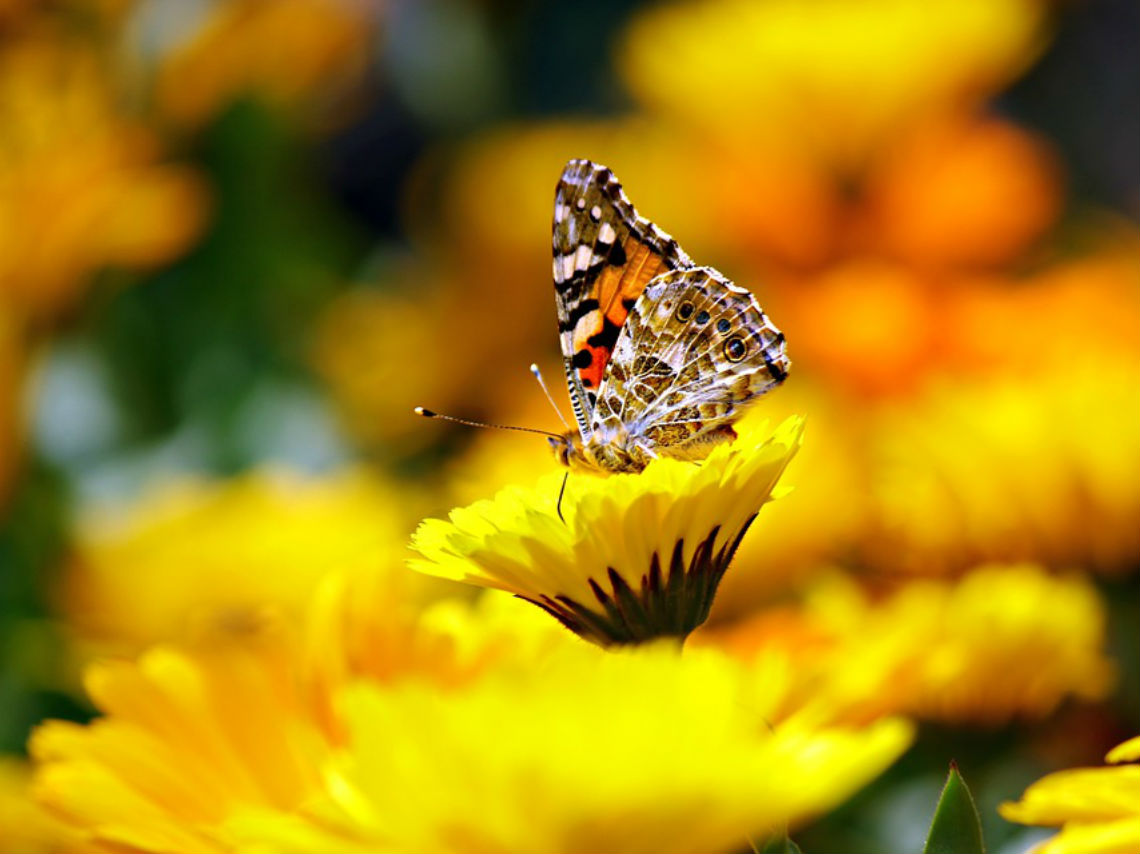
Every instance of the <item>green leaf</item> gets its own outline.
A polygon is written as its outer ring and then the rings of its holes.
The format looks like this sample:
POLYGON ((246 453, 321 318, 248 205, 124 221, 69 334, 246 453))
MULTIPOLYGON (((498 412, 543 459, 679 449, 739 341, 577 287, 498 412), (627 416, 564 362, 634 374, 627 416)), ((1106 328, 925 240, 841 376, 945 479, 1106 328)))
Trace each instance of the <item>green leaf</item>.
POLYGON ((924 854, 986 854, 981 828, 980 818, 972 796, 958 770, 956 763, 951 762, 949 773, 934 814, 929 833, 923 850, 924 854))

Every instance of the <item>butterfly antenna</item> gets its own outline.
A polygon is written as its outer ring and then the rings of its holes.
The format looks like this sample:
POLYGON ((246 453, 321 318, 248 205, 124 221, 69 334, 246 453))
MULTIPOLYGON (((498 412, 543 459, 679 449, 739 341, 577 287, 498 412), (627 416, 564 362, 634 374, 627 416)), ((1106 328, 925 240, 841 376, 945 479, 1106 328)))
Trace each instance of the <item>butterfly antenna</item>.
POLYGON ((537 364, 531 363, 530 370, 538 382, 543 392, 555 411, 557 416, 565 428, 569 431, 570 427, 549 391, 545 383, 537 364))
POLYGON ((487 423, 455 417, 434 412, 421 406, 417 406, 413 410, 416 414, 426 418, 439 419, 461 424, 467 426, 508 430, 532 433, 561 439, 559 434, 534 428, 487 423))

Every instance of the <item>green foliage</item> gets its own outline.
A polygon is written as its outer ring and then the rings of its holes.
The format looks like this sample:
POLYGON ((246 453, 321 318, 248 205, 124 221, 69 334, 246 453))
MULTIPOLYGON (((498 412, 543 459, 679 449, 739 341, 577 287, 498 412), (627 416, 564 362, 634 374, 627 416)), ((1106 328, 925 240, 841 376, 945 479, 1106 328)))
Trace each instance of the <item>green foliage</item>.
POLYGON ((62 643, 49 618, 50 605, 47 601, 66 542, 65 532, 69 508, 68 489, 56 471, 34 457, 27 461, 7 505, 0 509, 0 711, 0 754, 21 753, 31 726, 48 717, 82 720, 90 715, 87 709, 68 689, 57 665, 64 657, 62 643))
POLYGON ((754 854, 802 854, 802 851, 796 843, 790 839, 786 832, 771 836, 759 847, 753 845, 754 854))
POLYGON ((946 783, 942 791, 923 850, 924 854, 984 854, 985 850, 979 815, 972 796, 956 765, 952 761, 946 783))
POLYGON ((295 131, 266 108, 251 100, 235 103, 206 131, 196 154, 210 181, 214 197, 211 223, 198 247, 165 270, 115 290, 113 296, 91 310, 87 322, 96 350, 107 366, 129 441, 139 443, 162 438, 190 422, 203 429, 215 471, 232 473, 251 463, 232 444, 234 416, 258 384, 273 380, 308 382, 308 350, 313 321, 335 293, 351 284, 353 270, 366 250, 366 240, 319 189, 315 166, 295 131))

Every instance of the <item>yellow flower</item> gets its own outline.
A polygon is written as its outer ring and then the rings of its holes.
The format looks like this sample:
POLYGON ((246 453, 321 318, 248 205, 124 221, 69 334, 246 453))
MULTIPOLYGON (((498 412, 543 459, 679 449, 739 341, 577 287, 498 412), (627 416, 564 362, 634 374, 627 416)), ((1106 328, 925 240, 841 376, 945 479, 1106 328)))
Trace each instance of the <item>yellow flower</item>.
MULTIPOLYGON (((308 695, 325 731, 344 740, 344 718, 335 703, 342 689, 360 678, 386 683, 409 679, 428 681, 440 687, 454 687, 470 681, 494 666, 534 666, 546 651, 565 641, 565 631, 539 611, 496 592, 487 592, 472 603, 469 599, 443 598, 429 604, 409 598, 387 574, 334 573, 315 592, 305 623, 302 663, 308 695)), ((468 589, 440 581, 462 592, 468 589)))
POLYGON ((781 487, 792 490, 790 499, 773 502, 754 521, 721 585, 710 619, 714 622, 744 617, 802 587, 805 580, 820 574, 838 554, 850 553, 869 518, 860 455, 863 443, 850 429, 850 412, 827 389, 802 377, 782 387, 779 394, 766 398, 759 412, 747 416, 741 430, 761 414, 776 421, 801 412, 811 436, 781 479, 781 487))
POLYGON ((804 148, 841 167, 859 163, 901 127, 929 113, 976 104, 1014 78, 1038 52, 1042 38, 1043 6, 1033 0, 939 0, 918 4, 905 0, 876 0, 854 3, 832 0, 805 4, 794 0, 716 0, 712 2, 672 4, 645 12, 632 23, 620 58, 625 77, 638 100, 682 126, 699 126, 723 138, 749 138, 771 148, 804 148))
POLYGON ((234 850, 234 841, 219 828, 234 811, 260 805, 287 810, 316 795, 322 785, 322 763, 328 758, 329 744, 310 715, 284 644, 269 636, 256 645, 227 649, 222 654, 155 648, 135 663, 105 662, 88 668, 85 683, 92 700, 107 716, 87 726, 57 721, 44 724, 34 735, 29 750, 40 763, 33 789, 38 798, 94 841, 120 850, 218 852, 234 850))
MULTIPOLYGON (((1030 786, 1019 801, 1003 803, 999 808, 1001 815, 1009 821, 1034 825, 1061 826, 1061 832, 1035 848, 1033 854, 1132 854, 1140 850, 1140 765, 1130 764, 1110 767, 1065 770, 1048 775, 1030 786)), ((1110 751, 1106 759, 1110 764, 1140 760, 1140 736, 1125 742, 1110 751)))
POLYGON ((952 573, 981 559, 1035 559, 1057 567, 1078 564, 1110 571, 1133 566, 1140 553, 1140 482, 1131 474, 1140 469, 1140 366, 1135 354, 1099 350, 1098 342, 1090 341, 1068 363, 1052 361, 1047 349, 1033 376, 999 375, 986 382, 945 382, 912 401, 892 403, 872 412, 867 453, 875 524, 867 530, 865 555, 876 566, 922 574, 952 573))
POLYGON ((27 763, 14 757, 0 755, 0 850, 12 854, 64 854, 88 852, 103 854, 105 849, 83 844, 82 837, 75 829, 51 814, 40 804, 31 799, 28 789, 32 773, 27 763))
POLYGON ((169 261, 184 251, 199 234, 206 215, 206 192, 199 177, 184 167, 160 164, 156 138, 146 129, 118 113, 109 80, 92 52, 78 45, 31 39, 0 49, 0 215, 0 298, 35 319, 50 318, 84 292, 92 273, 107 266, 147 268, 169 261), (76 145, 75 128, 83 128, 83 145, 76 145))
MULTIPOLYGON (((535 352, 530 342, 540 340, 545 331, 548 343, 554 341, 553 289, 535 289, 526 305, 512 304, 512 324, 501 324, 503 303, 479 287, 434 291, 438 276, 423 269, 401 268, 392 277, 414 281, 423 289, 414 297, 359 289, 341 296, 327 307, 319 325, 312 357, 316 367, 334 391, 347 430, 376 453, 388 457, 406 455, 440 439, 447 429, 429 425, 412 413, 413 407, 427 403, 439 411, 485 418, 514 398, 543 399, 520 353, 535 352), (501 327, 502 334, 458 358, 443 342, 467 339, 472 328, 486 328, 501 327), (405 357, 410 351, 421 355, 412 361, 405 357)), ((554 420, 546 402, 545 419, 554 420)))
POLYGON ((39 798, 96 842, 137 851, 522 852, 733 851, 758 837, 833 807, 876 775, 908 745, 910 727, 895 719, 860 728, 822 726, 805 716, 774 717, 784 687, 777 680, 761 684, 730 659, 709 649, 680 656, 674 644, 652 645, 613 655, 560 632, 558 645, 536 660, 494 669, 446 688, 432 679, 409 677, 388 682, 365 678, 334 684, 326 705, 337 710, 344 727, 334 740, 322 729, 297 691, 297 671, 274 643, 224 656, 155 649, 135 664, 103 664, 91 669, 87 685, 105 717, 86 727, 53 721, 40 728, 30 745, 40 764, 35 790, 39 798))
POLYGON ((349 80, 363 71, 370 30, 367 19, 352 4, 333 0, 228 0, 217 5, 201 29, 166 58, 159 72, 158 97, 161 108, 177 121, 192 125, 204 122, 243 94, 255 94, 274 104, 293 107, 306 102, 319 87, 349 80))
POLYGON ((1091 584, 1077 577, 1053 577, 1033 565, 980 567, 958 582, 912 581, 878 602, 850 581, 835 576, 813 586, 802 609, 771 610, 734 627, 695 634, 694 643, 716 643, 752 660, 763 655, 789 655, 798 687, 789 694, 796 705, 815 701, 849 719, 869 719, 884 714, 900 714, 949 723, 1000 724, 1014 717, 1037 718, 1050 714, 1067 696, 1093 701, 1104 698, 1114 683, 1114 668, 1105 656, 1105 609, 1091 584))
MULTIPOLYGON (((279 848, 339 851, 375 851, 386 842, 397 850, 526 852, 729 851, 830 806, 875 775, 908 741, 908 728, 899 721, 885 721, 862 730, 823 730, 794 720, 769 726, 764 720, 777 690, 759 688, 721 656, 700 652, 680 658, 669 644, 615 654, 569 644, 528 675, 496 672, 441 701, 436 691, 412 681, 387 691, 364 683, 345 695, 345 708, 355 749, 350 761, 343 764, 336 798, 318 813, 323 834, 301 837, 280 834, 279 848), (400 750, 393 750, 392 734, 402 734, 400 750), (487 737, 489 727, 510 737, 487 737)), ((255 818, 245 828, 268 829, 255 818)))
POLYGON ((411 596, 406 581, 417 583, 417 577, 398 568, 411 524, 407 509, 383 483, 361 471, 351 470, 320 478, 306 478, 283 471, 260 471, 216 483, 188 481, 161 485, 129 506, 99 508, 80 521, 76 549, 61 589, 63 611, 82 636, 120 651, 135 651, 155 642, 215 635, 241 636, 256 632, 272 611, 299 618, 321 579, 333 569, 352 575, 373 576, 411 596))
POLYGON ((580 635, 601 644, 638 642, 662 635, 684 637, 707 618, 718 584, 754 517, 771 498, 777 481, 801 443, 802 419, 790 418, 769 437, 746 436, 716 449, 701 465, 665 459, 654 461, 641 474, 603 478, 570 476, 559 518, 557 507, 561 474, 551 474, 532 489, 509 488, 491 499, 451 511, 450 521, 426 520, 417 531, 412 544, 423 557, 410 563, 421 572, 511 592, 543 608, 580 635))

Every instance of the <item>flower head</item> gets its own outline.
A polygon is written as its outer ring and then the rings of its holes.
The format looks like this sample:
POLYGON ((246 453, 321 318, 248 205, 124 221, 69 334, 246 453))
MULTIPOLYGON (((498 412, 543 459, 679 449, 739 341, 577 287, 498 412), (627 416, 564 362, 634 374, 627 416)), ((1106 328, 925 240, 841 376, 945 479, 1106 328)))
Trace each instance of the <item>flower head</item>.
POLYGON ((354 77, 364 68, 370 24, 357 4, 328 0, 237 0, 215 6, 199 31, 173 51, 160 70, 157 95, 161 106, 173 119, 191 125, 202 124, 238 97, 252 93, 271 103, 288 106, 306 102, 319 87, 354 77))
MULTIPOLYGON (((1035 854, 1123 854, 1140 850, 1140 765, 1128 764, 1114 767, 1071 769, 1050 774, 1030 786, 1019 801, 1003 803, 998 810, 1006 820, 1025 824, 1061 826, 1061 832, 1035 849, 1035 854)), ((1105 758, 1110 763, 1134 762, 1140 758, 1140 737, 1135 737, 1117 746, 1105 758)))
POLYGON ((0 299, 36 321, 49 320, 77 300, 89 286, 93 273, 108 266, 145 270, 167 262, 184 252, 201 231, 208 210, 207 191, 199 175, 188 168, 162 162, 157 136, 118 106, 113 83, 93 50, 64 41, 28 37, 0 51, 0 207, 0 299), (84 145, 75 145, 75 128, 83 127, 84 145))
POLYGON ((684 637, 706 619, 718 585, 746 531, 762 506, 773 498, 773 488, 799 446, 803 420, 791 417, 766 439, 744 436, 731 445, 720 446, 700 465, 663 459, 652 462, 642 473, 605 478, 575 477, 569 483, 558 514, 559 475, 545 478, 533 489, 511 488, 486 501, 452 511, 449 521, 428 520, 418 529, 412 545, 423 556, 410 564, 422 572, 509 591, 543 608, 580 635, 603 645, 638 642, 662 635, 684 637))
POLYGON ((83 844, 81 835, 75 829, 51 814, 40 804, 32 799, 28 790, 32 770, 26 762, 15 757, 0 754, 0 850, 22 854, 65 854, 102 851, 83 844))
POLYGON ((855 3, 827 2, 804 4, 789 0, 719 0, 703 3, 676 3, 644 12, 632 23, 621 54, 623 75, 636 98, 655 112, 685 119, 676 126, 695 125, 722 136, 756 138, 768 145, 807 148, 842 166, 863 159, 900 126, 934 110, 976 104, 1015 77, 1039 49, 1043 30, 1041 5, 1017 0, 941 0, 919 4, 896 0, 855 3))
POLYGON ((331 571, 374 578, 411 596, 403 577, 419 582, 412 573, 393 573, 407 528, 396 497, 383 481, 356 468, 312 479, 284 470, 264 469, 219 482, 178 481, 150 491, 134 504, 99 508, 82 519, 74 555, 60 589, 63 611, 82 636, 119 652, 134 652, 159 641, 254 636, 273 612, 299 617, 320 581, 331 571))
POLYGON ((41 799, 94 842, 137 851, 522 852, 648 851, 705 852, 737 850, 751 833, 759 836, 830 808, 876 775, 909 743, 910 726, 896 719, 861 727, 827 726, 801 715, 775 717, 785 687, 779 680, 756 681, 743 666, 714 649, 679 655, 672 644, 648 645, 613 655, 558 631, 539 659, 503 648, 504 664, 443 687, 429 672, 391 680, 362 677, 323 683, 344 727, 334 740, 299 691, 304 669, 279 641, 224 656, 166 648, 150 651, 137 663, 101 664, 89 670, 88 687, 105 717, 87 726, 52 721, 38 730, 31 747, 40 764, 35 790, 41 799))
POLYGON ((1102 700, 1114 686, 1115 668, 1105 654, 1106 620, 1103 604, 1092 584, 1078 576, 1057 577, 1032 564, 981 566, 958 581, 913 580, 877 601, 847 578, 826 577, 813 584, 802 607, 769 610, 732 628, 708 630, 694 635, 693 643, 715 642, 751 660, 771 656, 790 659, 796 687, 789 694, 794 704, 817 702, 860 720, 893 713, 952 724, 1001 724, 1013 719, 1046 718, 1066 699, 1102 700))

